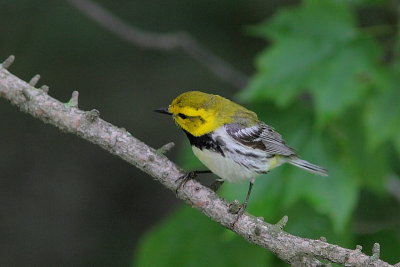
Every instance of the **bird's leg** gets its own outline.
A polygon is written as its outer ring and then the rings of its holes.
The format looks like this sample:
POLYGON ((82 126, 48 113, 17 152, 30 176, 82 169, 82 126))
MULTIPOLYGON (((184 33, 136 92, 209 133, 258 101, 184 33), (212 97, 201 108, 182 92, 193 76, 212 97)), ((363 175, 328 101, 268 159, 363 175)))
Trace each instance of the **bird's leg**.
POLYGON ((232 209, 233 213, 237 213, 237 215, 231 226, 232 226, 232 229, 236 223, 241 216, 242 216, 246 209, 248 204, 249 199, 254 182, 255 181, 250 181, 248 190, 245 201, 240 205, 238 206, 234 209, 235 211, 232 209))
POLYGON ((223 180, 218 180, 214 181, 210 186, 210 189, 215 192, 219 189, 224 182, 223 180))
POLYGON ((180 183, 179 184, 176 189, 175 192, 177 195, 178 193, 178 192, 186 183, 188 181, 195 178, 198 174, 207 173, 211 173, 211 171, 209 170, 200 170, 195 171, 192 171, 180 177, 175 181, 180 183))

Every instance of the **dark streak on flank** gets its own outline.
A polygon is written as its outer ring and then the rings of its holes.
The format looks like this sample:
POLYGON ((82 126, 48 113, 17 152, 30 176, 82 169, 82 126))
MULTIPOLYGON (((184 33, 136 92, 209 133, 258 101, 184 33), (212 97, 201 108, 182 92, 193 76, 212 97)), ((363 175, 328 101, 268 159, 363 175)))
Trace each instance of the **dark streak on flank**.
POLYGON ((248 157, 256 158, 260 158, 260 156, 256 154, 243 151, 239 150, 240 149, 235 149, 235 152, 241 155, 248 157))

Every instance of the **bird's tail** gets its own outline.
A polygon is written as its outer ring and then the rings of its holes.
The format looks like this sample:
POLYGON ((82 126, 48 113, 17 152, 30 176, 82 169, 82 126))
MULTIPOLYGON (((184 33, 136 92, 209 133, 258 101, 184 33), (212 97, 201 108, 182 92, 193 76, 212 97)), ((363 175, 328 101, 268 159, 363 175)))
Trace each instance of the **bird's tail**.
POLYGON ((318 175, 324 176, 328 176, 328 174, 327 170, 322 167, 312 164, 308 162, 297 157, 291 157, 288 161, 288 163, 305 170, 311 173, 318 175))

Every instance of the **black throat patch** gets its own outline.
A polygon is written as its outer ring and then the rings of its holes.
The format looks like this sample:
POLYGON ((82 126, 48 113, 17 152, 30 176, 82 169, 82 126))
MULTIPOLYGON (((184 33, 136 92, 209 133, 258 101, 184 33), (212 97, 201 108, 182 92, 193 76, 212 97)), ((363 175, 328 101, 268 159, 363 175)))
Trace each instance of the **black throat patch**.
POLYGON ((217 138, 217 140, 214 140, 211 135, 212 134, 207 134, 197 137, 184 130, 183 130, 187 136, 191 145, 196 147, 201 150, 205 149, 213 151, 219 153, 223 156, 225 156, 221 146, 225 145, 225 143, 221 140, 217 138))

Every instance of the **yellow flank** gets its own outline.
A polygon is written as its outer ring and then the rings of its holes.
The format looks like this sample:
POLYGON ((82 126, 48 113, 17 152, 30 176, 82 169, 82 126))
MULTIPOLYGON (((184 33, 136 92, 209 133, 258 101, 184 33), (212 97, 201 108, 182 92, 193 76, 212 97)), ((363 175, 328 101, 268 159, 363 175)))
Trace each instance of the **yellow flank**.
POLYGON ((269 165, 267 171, 271 170, 272 169, 281 165, 282 164, 281 157, 276 155, 276 156, 273 157, 269 159, 268 164, 269 165))
POLYGON ((171 112, 176 123, 179 126, 194 136, 200 136, 209 133, 226 124, 234 122, 240 123, 247 127, 258 123, 257 115, 253 112, 227 99, 217 95, 208 94, 196 91, 190 91, 182 94, 175 98, 169 106, 168 111, 171 112))

